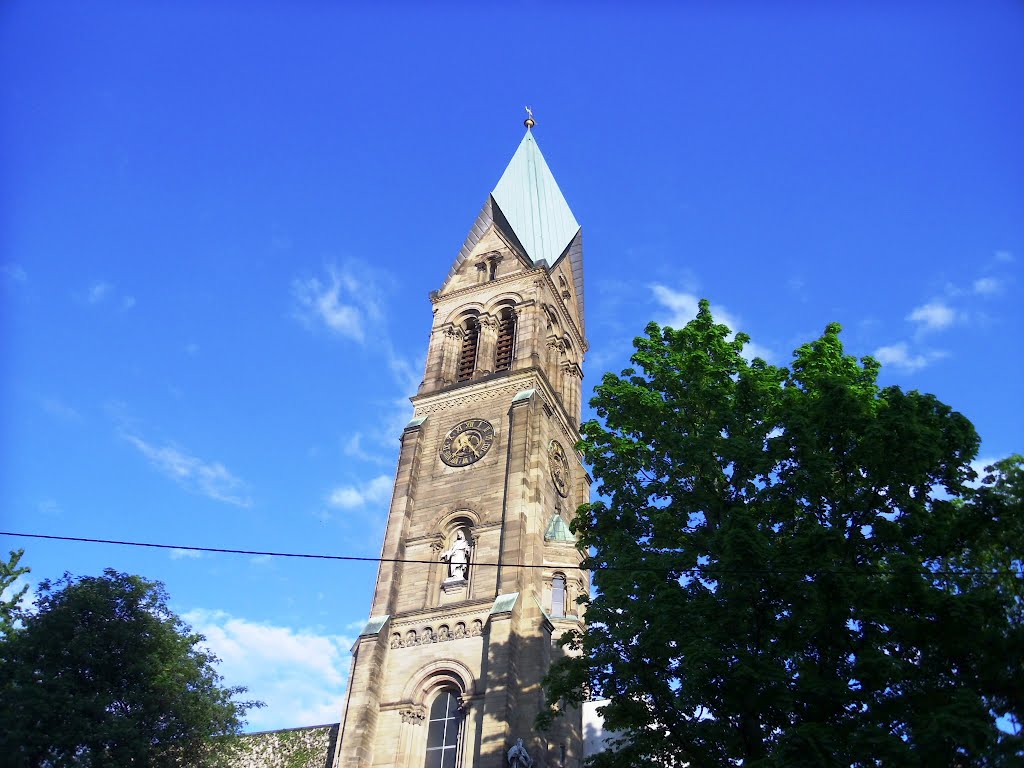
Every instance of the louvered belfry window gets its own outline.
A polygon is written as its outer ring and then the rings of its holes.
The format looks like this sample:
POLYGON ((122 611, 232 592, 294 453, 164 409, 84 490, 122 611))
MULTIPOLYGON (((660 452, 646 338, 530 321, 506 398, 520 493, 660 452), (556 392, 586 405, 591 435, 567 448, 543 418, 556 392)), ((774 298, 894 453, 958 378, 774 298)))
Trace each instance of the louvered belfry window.
POLYGON ((497 341, 495 355, 495 371, 504 371, 510 369, 514 355, 514 349, 516 330, 516 318, 512 309, 508 308, 501 312, 499 317, 497 341))
POLYGON ((477 355, 479 332, 479 326, 476 318, 471 318, 465 322, 463 340, 458 363, 457 380, 462 381, 470 379, 475 369, 477 355))

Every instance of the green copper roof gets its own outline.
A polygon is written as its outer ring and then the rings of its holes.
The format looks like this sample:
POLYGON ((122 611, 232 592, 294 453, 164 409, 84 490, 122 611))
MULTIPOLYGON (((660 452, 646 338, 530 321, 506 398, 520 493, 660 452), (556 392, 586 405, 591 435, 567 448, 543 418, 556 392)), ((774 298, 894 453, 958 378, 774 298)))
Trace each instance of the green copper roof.
POLYGON ((380 616, 371 616, 368 621, 365 627, 360 634, 360 637, 365 636, 378 634, 390 617, 388 614, 380 616))
POLYGON ((549 541, 568 542, 575 543, 575 538, 564 519, 556 512, 550 521, 544 536, 545 541, 549 541))
POLYGON ((489 615, 512 611, 518 599, 519 592, 514 592, 500 595, 496 597, 489 615))
POLYGON ((545 161, 531 131, 527 132, 491 195, 533 262, 545 260, 550 268, 557 262, 580 228, 545 161))

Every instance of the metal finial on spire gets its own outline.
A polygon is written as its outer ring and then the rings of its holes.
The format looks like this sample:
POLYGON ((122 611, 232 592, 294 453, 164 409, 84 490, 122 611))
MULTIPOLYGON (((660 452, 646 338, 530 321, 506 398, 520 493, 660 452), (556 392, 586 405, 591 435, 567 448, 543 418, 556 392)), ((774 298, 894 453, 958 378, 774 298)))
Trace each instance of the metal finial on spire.
POLYGON ((533 128, 532 127, 536 124, 533 118, 533 113, 532 109, 528 106, 526 106, 525 109, 528 115, 528 116, 524 123, 528 130, 533 128))

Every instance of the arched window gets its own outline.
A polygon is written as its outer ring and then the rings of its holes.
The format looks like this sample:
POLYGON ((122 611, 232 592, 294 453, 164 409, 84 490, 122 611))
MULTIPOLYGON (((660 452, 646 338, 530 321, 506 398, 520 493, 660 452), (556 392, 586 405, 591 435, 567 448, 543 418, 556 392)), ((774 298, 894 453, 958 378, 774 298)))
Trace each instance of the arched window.
POLYGON ((455 689, 446 687, 440 690, 431 705, 428 723, 425 768, 456 768, 463 721, 463 715, 455 689))
POLYGON ((564 575, 560 574, 556 574, 552 579, 551 617, 564 617, 566 614, 566 579, 564 575))
POLYGON ((514 311, 510 308, 505 308, 499 313, 497 339, 495 351, 495 371, 504 371, 510 369, 514 356, 514 350, 516 331, 516 319, 514 311))
POLYGON ((463 381, 471 378, 476 366, 479 332, 479 325, 476 318, 468 318, 463 327, 463 340, 458 362, 457 381, 463 381))

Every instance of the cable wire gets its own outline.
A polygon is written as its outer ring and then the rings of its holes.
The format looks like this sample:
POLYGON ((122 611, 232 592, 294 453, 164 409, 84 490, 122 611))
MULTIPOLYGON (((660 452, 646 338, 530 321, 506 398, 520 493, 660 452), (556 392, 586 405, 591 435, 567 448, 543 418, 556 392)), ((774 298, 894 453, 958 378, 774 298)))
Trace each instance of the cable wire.
MULTIPOLYGON (((205 547, 80 537, 0 531, 0 535, 37 539, 84 543, 104 544, 173 550, 321 560, 357 562, 418 564, 435 564, 438 560, 350 556, 307 553, 298 553, 205 547)), ((865 575, 864 569, 807 569, 793 568, 727 569, 706 565, 687 568, 642 565, 628 566, 603 565, 589 570, 581 566, 516 563, 511 567, 534 569, 554 569, 574 568, 578 570, 612 571, 673 572, 681 574, 699 574, 705 577, 716 577, 720 575, 756 575, 792 573, 803 575, 819 575, 827 573, 837 575, 865 575)), ((954 575, 1009 575, 1024 577, 1021 571, 1014 568, 987 570, 955 570, 935 569, 927 571, 931 576, 954 575)), ((471 561, 467 564, 478 567, 499 567, 500 563, 471 561)), ((668 553, 651 552, 655 556, 668 553)))

